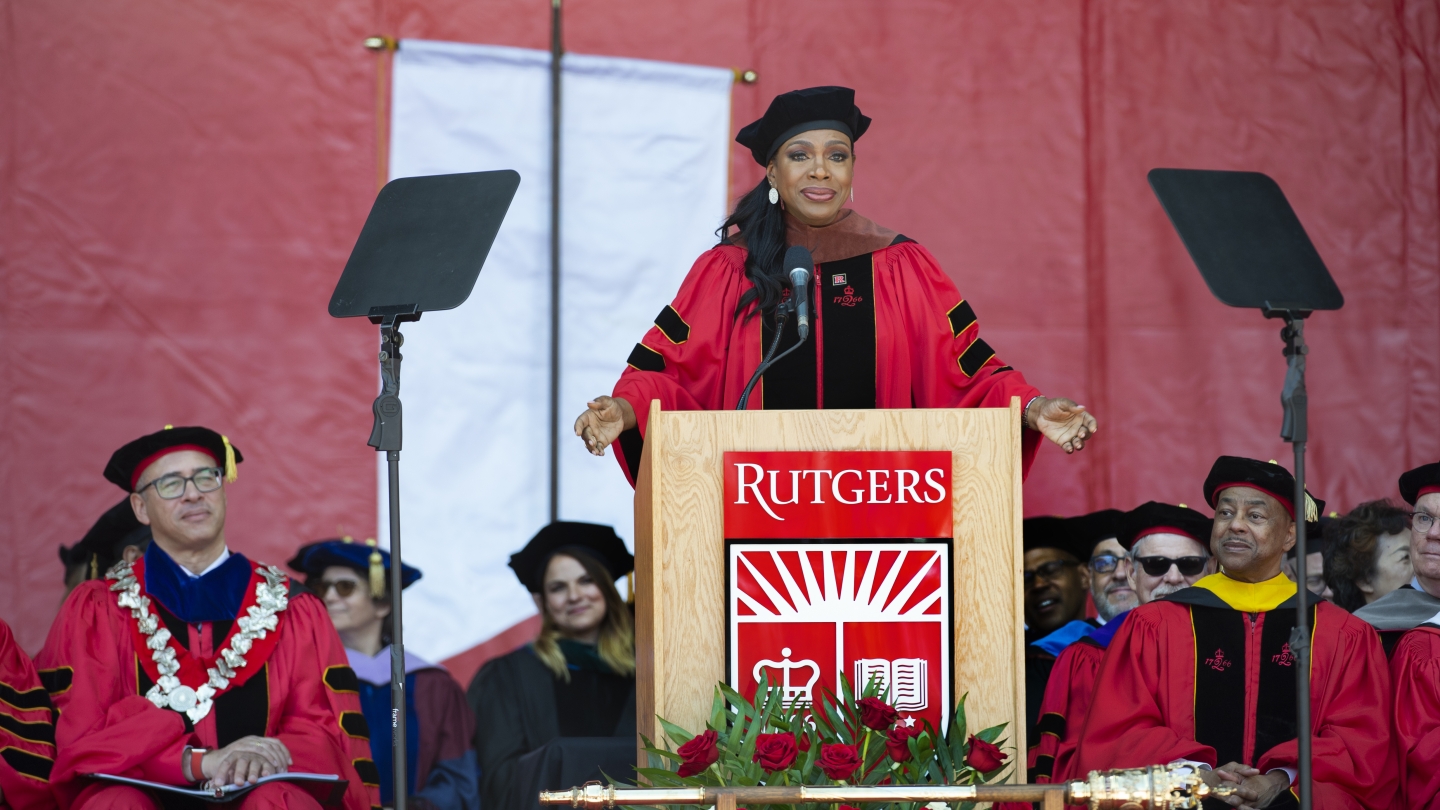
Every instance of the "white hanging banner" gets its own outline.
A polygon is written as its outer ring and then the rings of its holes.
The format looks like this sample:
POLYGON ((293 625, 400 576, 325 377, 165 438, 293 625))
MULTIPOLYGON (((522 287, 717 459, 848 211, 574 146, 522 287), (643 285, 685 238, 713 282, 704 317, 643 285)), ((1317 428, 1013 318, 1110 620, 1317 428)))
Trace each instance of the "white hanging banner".
MULTIPOLYGON (((535 614, 533 603, 505 563, 548 520, 548 430, 560 433, 560 518, 609 524, 629 543, 633 536, 633 493, 613 459, 591 457, 570 431, 573 419, 593 396, 609 393, 632 347, 671 298, 695 258, 715 243, 714 231, 727 211, 731 71, 723 69, 570 54, 563 59, 560 425, 549 426, 550 57, 545 51, 404 39, 394 60, 390 169, 394 177, 506 169, 519 171, 522 183, 470 300, 459 308, 406 325, 401 395, 406 409, 401 463, 401 493, 404 557, 425 574, 405 595, 406 647, 433 661, 462 653, 535 614)), ((379 458, 380 537, 389 529, 384 457, 379 458)))

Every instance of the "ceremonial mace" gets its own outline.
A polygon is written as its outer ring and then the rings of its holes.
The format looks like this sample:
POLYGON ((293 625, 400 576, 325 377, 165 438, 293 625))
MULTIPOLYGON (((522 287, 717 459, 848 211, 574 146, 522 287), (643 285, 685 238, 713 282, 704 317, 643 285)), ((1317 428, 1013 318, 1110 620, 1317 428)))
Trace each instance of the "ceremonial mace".
POLYGON ((366 317, 381 328, 380 355, 381 390, 372 406, 374 420, 368 444, 387 457, 390 574, 393 632, 391 648, 391 701, 394 810, 405 810, 407 786, 404 647, 403 642, 399 461, 402 439, 402 408, 399 396, 402 343, 401 323, 417 321, 424 312, 454 309, 464 302, 472 291, 519 184, 518 172, 498 171, 395 179, 384 186, 377 196, 330 301, 329 314, 335 318, 366 317))
POLYGON ((1039 802, 1041 810, 1060 810, 1067 805, 1083 804, 1092 810, 1192 810, 1200 808, 1204 798, 1229 796, 1237 787, 1228 783, 1212 788, 1204 783, 1194 765, 1178 764, 1112 771, 1092 771, 1086 779, 1053 784, 945 785, 877 785, 629 788, 595 782, 567 790, 540 792, 539 804, 549 806, 569 805, 574 810, 610 810, 614 808, 662 805, 714 805, 715 810, 737 810, 737 806, 863 803, 878 803, 1039 802))
POLYGON ((1297 655, 1297 722, 1300 807, 1311 809, 1310 644, 1306 525, 1308 500, 1305 491, 1305 451, 1308 438, 1304 322, 1316 310, 1337 310, 1343 306, 1343 296, 1278 184, 1263 173, 1174 169, 1154 169, 1148 173, 1148 181, 1213 295, 1231 307, 1259 308, 1267 319, 1283 319, 1281 334, 1288 366, 1281 397, 1283 412, 1281 439, 1292 444, 1294 455, 1298 616, 1289 641, 1291 651, 1297 655))

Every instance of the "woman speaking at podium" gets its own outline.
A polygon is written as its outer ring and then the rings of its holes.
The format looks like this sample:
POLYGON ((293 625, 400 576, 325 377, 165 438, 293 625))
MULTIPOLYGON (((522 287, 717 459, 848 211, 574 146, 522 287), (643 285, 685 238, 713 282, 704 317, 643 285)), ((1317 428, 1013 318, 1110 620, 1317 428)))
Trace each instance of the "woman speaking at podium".
MULTIPOLYGON (((812 339, 766 370, 747 402, 747 409, 1008 407, 1014 395, 1024 404, 1023 462, 1027 471, 1042 433, 1069 453, 1079 450, 1097 429, 1095 418, 1070 399, 1044 397, 980 338, 975 312, 928 251, 917 243, 848 209, 855 169, 855 144, 871 124, 854 103, 854 90, 841 87, 813 87, 776 96, 761 119, 743 128, 736 138, 766 170, 766 177, 740 200, 717 233, 721 242, 698 258, 676 295, 633 351, 612 395, 596 398, 576 420, 575 431, 596 456, 618 439, 617 459, 633 485, 638 470, 650 401, 657 398, 665 410, 733 410, 773 339, 778 311, 792 294, 782 258, 791 245, 808 248, 816 265, 809 292, 815 309, 812 339)), ((782 319, 780 353, 800 340, 793 319, 782 319)))

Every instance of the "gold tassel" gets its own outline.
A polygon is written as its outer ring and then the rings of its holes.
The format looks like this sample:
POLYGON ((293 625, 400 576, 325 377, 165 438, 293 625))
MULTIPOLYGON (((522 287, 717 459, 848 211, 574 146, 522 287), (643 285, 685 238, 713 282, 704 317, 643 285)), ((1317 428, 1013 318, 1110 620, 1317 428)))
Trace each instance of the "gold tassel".
POLYGON ((1305 518, 1306 522, 1311 523, 1318 522, 1319 518, 1319 514, 1317 505, 1308 492, 1305 495, 1305 518))
POLYGON ((92 558, 90 562, 90 569, 89 580, 99 579, 98 568, 98 555, 92 552, 92 558))
POLYGON ((635 601, 635 589, 634 584, 635 572, 632 570, 627 576, 627 598, 626 603, 629 605, 634 605, 635 601))
POLYGON ((377 546, 377 541, 373 538, 369 538, 366 542, 372 549, 369 559, 369 582, 372 597, 376 599, 384 598, 385 593, 385 572, 383 558, 377 546))
POLYGON ((238 471, 235 459, 234 449, 226 436, 221 435, 222 442, 224 446, 225 453, 224 466, 225 480, 228 482, 235 482, 238 478, 238 471))

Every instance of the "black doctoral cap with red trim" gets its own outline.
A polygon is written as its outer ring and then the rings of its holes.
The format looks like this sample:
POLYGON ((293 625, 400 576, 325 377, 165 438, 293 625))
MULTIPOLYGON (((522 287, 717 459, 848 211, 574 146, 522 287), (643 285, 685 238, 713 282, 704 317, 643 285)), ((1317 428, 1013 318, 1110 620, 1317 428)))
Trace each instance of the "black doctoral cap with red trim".
POLYGON ((1154 501, 1150 501, 1125 514, 1123 522, 1123 530, 1120 540, 1127 550, 1131 550, 1139 539, 1154 534, 1175 534, 1188 537, 1209 549, 1213 519, 1184 505, 1175 505, 1154 501))
POLYGON ((114 451, 104 470, 104 477, 127 492, 133 492, 140 476, 148 466, 167 454, 189 450, 199 451, 210 456, 218 466, 222 467, 227 481, 235 481, 237 476, 236 465, 243 460, 242 453, 229 442, 227 437, 208 428, 196 426, 174 427, 167 425, 163 430, 141 437, 114 451))
MULTIPOLYGON (((1274 461, 1264 462, 1242 457, 1222 456, 1217 459, 1204 483, 1205 502, 1215 509, 1220 492, 1229 487, 1250 487, 1261 491, 1275 498, 1292 518, 1297 518, 1294 502, 1295 480, 1291 473, 1274 461)), ((1302 515, 1307 525, 1307 532, 1318 531, 1318 521, 1325 502, 1315 498, 1307 491, 1302 515)))
POLYGON ((1414 506, 1420 497, 1426 494, 1440 491, 1440 461, 1421 466, 1406 472, 1400 476, 1398 483, 1401 494, 1406 502, 1414 506))
POLYGON ((849 136, 853 145, 869 127, 872 120, 862 114, 854 101, 855 93, 853 89, 837 86, 820 86, 791 91, 777 96, 771 102, 764 116, 741 129, 736 138, 737 142, 748 149, 759 165, 766 166, 784 142, 802 132, 821 129, 839 130, 849 136))
POLYGON ((613 578, 618 579, 634 569, 634 558, 611 526, 578 522, 557 521, 541 529, 522 550, 511 555, 509 565, 523 585, 532 593, 541 593, 545 571, 551 558, 559 553, 574 551, 587 555, 602 564, 613 578))

